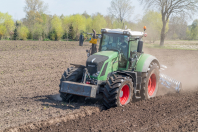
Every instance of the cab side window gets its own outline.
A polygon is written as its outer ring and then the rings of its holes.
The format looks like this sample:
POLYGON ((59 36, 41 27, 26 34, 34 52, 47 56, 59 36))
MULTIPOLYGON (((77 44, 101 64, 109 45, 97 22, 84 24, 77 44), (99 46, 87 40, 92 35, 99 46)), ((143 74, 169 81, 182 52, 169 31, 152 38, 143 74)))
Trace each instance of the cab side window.
MULTIPOLYGON (((130 47, 131 45, 130 50, 130 57, 133 58, 135 57, 136 53, 134 52, 137 52, 138 42, 138 38, 137 40, 131 41, 130 42, 130 47)), ((137 60, 137 57, 136 59, 131 65, 130 63, 130 68, 134 68, 137 60)))
POLYGON ((130 52, 137 52, 138 42, 138 40, 133 40, 135 41, 130 41, 131 49, 130 47, 130 52))

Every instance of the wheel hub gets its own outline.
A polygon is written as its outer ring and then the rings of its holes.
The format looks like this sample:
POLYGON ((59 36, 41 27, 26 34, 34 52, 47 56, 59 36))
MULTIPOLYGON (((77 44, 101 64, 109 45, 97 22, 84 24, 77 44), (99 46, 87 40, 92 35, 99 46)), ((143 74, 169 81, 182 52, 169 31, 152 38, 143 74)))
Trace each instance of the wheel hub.
POLYGON ((149 96, 152 96, 154 94, 156 87, 156 75, 154 74, 152 74, 149 79, 148 86, 148 92, 149 96))
POLYGON ((124 97, 123 96, 123 91, 121 91, 120 94, 120 98, 124 97))
POLYGON ((129 98, 130 94, 130 90, 128 85, 124 85, 121 90, 120 93, 120 101, 121 105, 125 105, 127 102, 129 98))

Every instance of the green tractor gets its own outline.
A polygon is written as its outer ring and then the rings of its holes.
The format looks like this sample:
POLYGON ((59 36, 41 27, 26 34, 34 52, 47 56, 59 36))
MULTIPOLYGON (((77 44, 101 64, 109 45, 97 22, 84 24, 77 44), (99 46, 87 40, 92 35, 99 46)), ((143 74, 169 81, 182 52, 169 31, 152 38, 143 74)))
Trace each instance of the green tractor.
POLYGON ((156 57, 151 55, 143 53, 143 43, 142 38, 146 36, 146 32, 139 32, 135 31, 118 29, 101 29, 101 34, 96 35, 94 29, 93 37, 91 41, 92 45, 91 51, 86 51, 90 53, 88 53, 88 58, 86 62, 86 66, 74 64, 70 64, 74 67, 69 68, 64 72, 60 81, 60 95, 63 101, 69 101, 75 98, 82 100, 80 97, 91 98, 97 98, 98 96, 102 96, 102 102, 105 107, 108 108, 120 106, 124 106, 133 100, 137 100, 148 99, 156 96, 159 88, 160 74, 160 64, 156 57), (100 38, 100 43, 98 53, 96 48, 97 38, 100 38))

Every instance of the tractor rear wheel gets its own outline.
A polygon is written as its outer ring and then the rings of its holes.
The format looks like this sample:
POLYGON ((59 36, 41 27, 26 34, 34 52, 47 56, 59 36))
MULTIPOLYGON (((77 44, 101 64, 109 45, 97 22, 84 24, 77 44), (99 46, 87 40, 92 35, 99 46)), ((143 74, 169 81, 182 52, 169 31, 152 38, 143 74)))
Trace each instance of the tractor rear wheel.
POLYGON ((141 85, 141 99, 148 99, 156 96, 158 91, 159 85, 158 87, 159 81, 159 66, 155 63, 151 63, 149 67, 148 72, 143 74, 142 79, 143 81, 141 85))
POLYGON ((106 84, 103 90, 103 105, 108 109, 112 107, 123 106, 127 104, 132 100, 133 92, 133 83, 131 78, 129 77, 124 76, 120 75, 115 75, 115 74, 108 79, 106 84))
MULTIPOLYGON (((83 74, 83 71, 84 67, 75 68, 71 67, 72 68, 69 68, 65 71, 64 72, 61 79, 60 80, 60 84, 59 86, 61 90, 61 85, 63 81, 68 81, 77 82, 81 82, 83 74)), ((60 97, 61 97, 63 101, 67 102, 72 101, 76 98, 78 97, 78 96, 70 94, 62 93, 59 91, 60 93, 60 97)))

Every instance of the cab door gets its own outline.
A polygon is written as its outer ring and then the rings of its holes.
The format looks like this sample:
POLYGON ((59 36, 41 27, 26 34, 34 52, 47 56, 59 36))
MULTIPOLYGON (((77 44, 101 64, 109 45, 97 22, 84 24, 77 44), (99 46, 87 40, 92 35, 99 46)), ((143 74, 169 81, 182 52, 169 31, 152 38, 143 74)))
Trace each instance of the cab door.
POLYGON ((137 55, 138 55, 137 52, 138 43, 138 39, 133 39, 135 40, 131 40, 129 43, 129 48, 130 52, 129 50, 130 56, 130 58, 133 59, 133 62, 132 65, 130 61, 129 68, 129 69, 133 69, 135 66, 138 58, 137 55))

